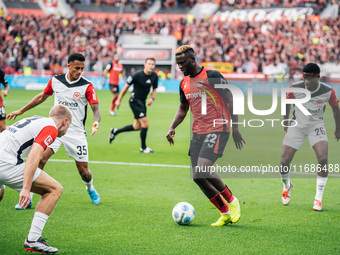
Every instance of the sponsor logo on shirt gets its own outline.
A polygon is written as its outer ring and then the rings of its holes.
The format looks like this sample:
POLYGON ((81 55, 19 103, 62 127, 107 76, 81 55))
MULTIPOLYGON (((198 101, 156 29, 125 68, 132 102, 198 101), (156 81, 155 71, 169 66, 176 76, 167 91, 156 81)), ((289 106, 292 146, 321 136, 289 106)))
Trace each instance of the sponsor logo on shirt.
POLYGON ((53 142, 53 138, 49 135, 44 141, 45 145, 48 146, 52 144, 53 142))
POLYGON ((149 79, 145 82, 148 84, 152 83, 151 82, 151 80, 149 79))
POLYGON ((73 98, 76 99, 76 100, 81 98, 81 94, 79 92, 75 92, 73 95, 73 98))
POLYGON ((69 107, 78 107, 78 103, 76 102, 70 102, 58 100, 58 104, 59 104, 69 107))

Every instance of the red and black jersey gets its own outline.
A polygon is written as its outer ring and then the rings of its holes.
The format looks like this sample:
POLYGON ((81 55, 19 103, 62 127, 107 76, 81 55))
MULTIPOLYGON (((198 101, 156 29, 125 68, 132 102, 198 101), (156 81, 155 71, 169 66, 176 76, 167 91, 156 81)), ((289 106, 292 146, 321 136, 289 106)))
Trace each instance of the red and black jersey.
POLYGON ((230 90, 226 89, 216 89, 214 84, 226 84, 227 82, 219 72, 214 70, 208 70, 203 66, 201 70, 195 77, 185 76, 181 82, 180 87, 180 99, 181 103, 186 103, 190 104, 193 119, 192 132, 198 134, 204 134, 214 132, 230 132, 230 119, 229 106, 225 99, 225 94, 230 90))
MULTIPOLYGON (((0 68, 0 93, 1 91, 1 82, 5 87, 8 86, 8 82, 5 76, 5 74, 0 68)), ((0 107, 1 107, 5 106, 3 104, 3 100, 1 96, 1 92, 0 94, 0 107)))

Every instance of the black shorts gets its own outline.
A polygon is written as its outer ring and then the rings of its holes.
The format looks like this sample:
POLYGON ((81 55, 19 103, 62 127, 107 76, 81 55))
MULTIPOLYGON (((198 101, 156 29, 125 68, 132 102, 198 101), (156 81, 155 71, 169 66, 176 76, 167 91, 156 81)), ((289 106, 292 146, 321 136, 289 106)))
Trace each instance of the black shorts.
POLYGON ((118 85, 110 84, 109 84, 111 92, 115 94, 115 93, 119 93, 119 86, 118 85))
POLYGON ((133 97, 131 97, 129 101, 131 109, 132 109, 134 116, 135 119, 139 119, 145 117, 146 117, 146 109, 145 100, 140 99, 133 97))
POLYGON ((6 118, 5 108, 4 107, 0 107, 0 120, 5 120, 6 118))
MULTIPOLYGON (((192 138, 190 143, 189 156, 191 156, 194 161, 197 161, 198 157, 208 159, 214 162, 220 157, 222 157, 223 153, 229 137, 230 133, 226 132, 212 132, 214 133, 202 134, 193 134, 192 138)), ((191 162, 194 164, 195 166, 195 162, 191 162)))

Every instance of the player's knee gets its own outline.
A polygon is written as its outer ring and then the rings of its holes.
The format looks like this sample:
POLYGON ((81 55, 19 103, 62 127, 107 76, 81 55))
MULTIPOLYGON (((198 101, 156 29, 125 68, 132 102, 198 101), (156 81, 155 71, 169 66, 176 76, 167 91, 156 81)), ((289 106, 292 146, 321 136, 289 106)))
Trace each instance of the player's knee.
POLYGON ((324 166, 322 165, 326 165, 328 160, 328 159, 327 155, 323 155, 319 157, 318 158, 318 164, 324 166))
POLYGON ((59 198, 60 198, 63 192, 63 187, 59 182, 56 186, 55 190, 56 194, 58 197, 59 198))

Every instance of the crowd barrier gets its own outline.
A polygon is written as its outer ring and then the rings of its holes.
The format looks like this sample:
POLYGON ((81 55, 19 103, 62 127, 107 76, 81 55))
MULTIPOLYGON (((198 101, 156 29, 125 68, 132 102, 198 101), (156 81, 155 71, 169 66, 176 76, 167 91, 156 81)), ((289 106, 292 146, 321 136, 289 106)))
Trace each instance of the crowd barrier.
MULTIPOLYGON (((254 95, 272 95, 273 91, 273 87, 276 87, 279 95, 282 87, 289 87, 290 82, 278 82, 256 81, 231 81, 230 84, 236 86, 241 89, 244 94, 248 94, 250 87, 254 95)), ((51 77, 35 76, 25 76, 5 75, 8 81, 11 88, 17 88, 31 90, 43 90, 51 77)), ((180 81, 173 79, 160 79, 159 81, 158 92, 179 92, 179 87, 180 81)), ((89 77, 88 79, 91 81, 96 90, 108 90, 109 88, 108 83, 103 88, 103 77, 89 77)), ((340 97, 340 83, 330 84, 333 88, 338 96, 340 97)), ((121 77, 119 86, 121 90, 125 84, 123 79, 121 77)))

